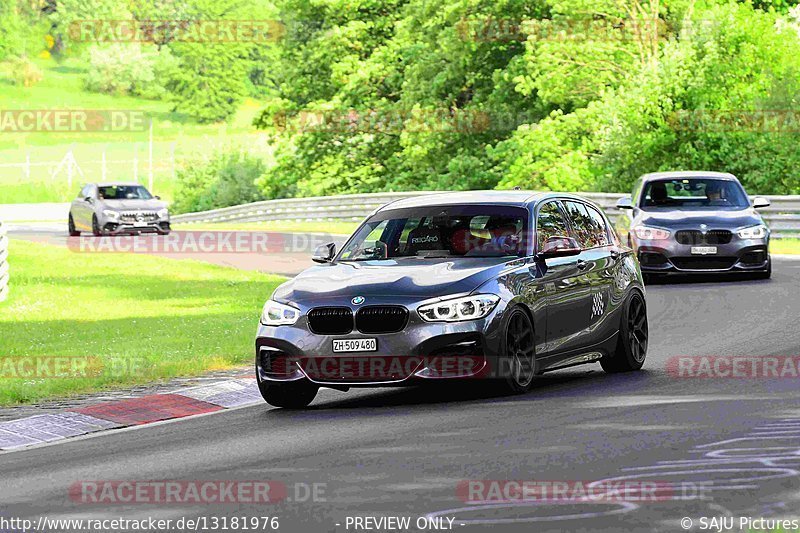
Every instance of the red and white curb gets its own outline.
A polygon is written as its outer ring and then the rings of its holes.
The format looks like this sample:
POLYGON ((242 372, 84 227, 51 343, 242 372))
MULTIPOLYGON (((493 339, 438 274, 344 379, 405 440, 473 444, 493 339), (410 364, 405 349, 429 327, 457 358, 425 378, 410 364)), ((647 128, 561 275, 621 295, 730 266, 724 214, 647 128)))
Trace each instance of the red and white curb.
POLYGON ((38 415, 0 423, 0 450, 12 450, 123 427, 144 425, 167 420, 214 412, 263 402, 255 380, 251 378, 242 378, 189 388, 170 393, 149 395, 137 398, 117 400, 73 409, 58 413, 38 415))

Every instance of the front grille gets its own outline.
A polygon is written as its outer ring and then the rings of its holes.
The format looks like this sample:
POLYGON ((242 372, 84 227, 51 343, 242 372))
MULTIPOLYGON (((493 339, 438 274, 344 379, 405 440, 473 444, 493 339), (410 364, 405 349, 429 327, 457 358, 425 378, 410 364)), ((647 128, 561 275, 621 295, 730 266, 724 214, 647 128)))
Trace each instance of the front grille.
POLYGON ((705 234, 697 230, 681 230, 676 233, 676 240, 679 244, 686 245, 721 245, 730 243, 732 238, 732 233, 727 230, 715 230, 706 232, 705 234))
POLYGON ((343 307, 319 307, 311 310, 308 314, 308 319, 309 327, 314 334, 338 335, 350 333, 353 328, 353 317, 352 312, 349 308, 343 307))
POLYGON ((732 257, 675 257, 670 260, 677 268, 687 270, 723 270, 730 269, 736 262, 738 258, 732 257))
POLYGON ((154 211, 124 211, 120 213, 120 221, 123 223, 148 222, 152 222, 158 219, 157 213, 154 211))
POLYGON ((359 309, 356 315, 356 326, 359 331, 363 333, 395 333, 403 330, 408 320, 408 310, 400 306, 370 306, 359 309))

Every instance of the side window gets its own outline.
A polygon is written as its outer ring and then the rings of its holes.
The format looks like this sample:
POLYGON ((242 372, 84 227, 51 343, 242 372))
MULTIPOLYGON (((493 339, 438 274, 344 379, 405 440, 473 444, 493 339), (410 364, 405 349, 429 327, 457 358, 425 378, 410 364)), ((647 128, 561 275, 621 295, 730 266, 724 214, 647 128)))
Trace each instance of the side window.
POLYGON ((594 225, 591 217, 585 205, 579 202, 565 201, 565 207, 574 231, 574 236, 580 245, 582 249, 588 249, 595 246, 593 237, 594 231, 594 225))
POLYGON ((537 250, 541 250, 545 242, 552 237, 570 237, 569 227, 558 202, 552 201, 541 206, 537 218, 536 228, 537 240, 537 250))
POLYGON ((78 198, 83 199, 85 199, 88 195, 89 197, 89 191, 90 187, 89 185, 85 185, 81 190, 78 195, 78 198))
POLYGON ((587 206, 589 214, 590 214, 593 228, 592 236, 593 246, 608 246, 610 243, 608 235, 609 234, 604 217, 602 215, 598 210, 591 206, 587 206))

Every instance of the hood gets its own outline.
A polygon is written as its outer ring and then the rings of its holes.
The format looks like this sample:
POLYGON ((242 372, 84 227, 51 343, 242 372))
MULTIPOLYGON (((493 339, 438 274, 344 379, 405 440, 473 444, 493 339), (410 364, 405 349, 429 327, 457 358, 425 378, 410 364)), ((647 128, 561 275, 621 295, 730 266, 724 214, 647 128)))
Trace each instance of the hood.
POLYGON ((740 210, 678 210, 671 208, 667 210, 640 210, 635 218, 637 223, 666 228, 697 228, 702 224, 707 225, 709 229, 734 229, 763 223, 761 216, 752 208, 740 210))
POLYGON ((411 257, 392 260, 337 263, 317 266, 307 269, 292 280, 278 287, 272 297, 277 300, 293 302, 302 305, 318 305, 322 299, 347 301, 356 296, 364 296, 369 302, 371 295, 379 299, 387 297, 405 301, 418 300, 471 292, 488 280, 496 276, 507 267, 507 258, 443 258, 437 259, 411 257))
POLYGON ((107 208, 117 210, 149 210, 156 211, 167 207, 167 203, 157 199, 144 200, 140 199, 135 199, 115 200, 105 199, 101 201, 107 208))

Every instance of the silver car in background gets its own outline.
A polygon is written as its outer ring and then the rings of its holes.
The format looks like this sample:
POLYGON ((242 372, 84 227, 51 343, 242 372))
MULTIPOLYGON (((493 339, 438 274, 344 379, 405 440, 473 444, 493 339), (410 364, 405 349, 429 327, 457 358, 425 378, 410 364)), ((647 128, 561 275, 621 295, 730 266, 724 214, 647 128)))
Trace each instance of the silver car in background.
POLYGON ((170 232, 170 217, 166 202, 161 201, 158 196, 154 196, 142 185, 135 183, 92 183, 84 186, 78 195, 72 202, 69 213, 68 226, 70 236, 79 236, 82 231, 90 232, 97 236, 130 233, 156 233, 165 235, 170 232))

